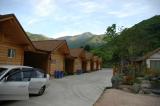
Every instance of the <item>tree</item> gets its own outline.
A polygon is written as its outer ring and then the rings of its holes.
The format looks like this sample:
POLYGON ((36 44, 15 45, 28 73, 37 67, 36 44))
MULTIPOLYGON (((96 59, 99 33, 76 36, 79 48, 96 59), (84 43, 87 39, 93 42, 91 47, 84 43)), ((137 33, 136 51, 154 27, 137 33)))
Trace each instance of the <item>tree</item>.
POLYGON ((85 48, 82 46, 80 46, 80 48, 85 48))
POLYGON ((109 25, 107 29, 106 30, 106 34, 105 32, 106 36, 104 38, 104 40, 108 42, 113 40, 118 34, 116 32, 116 24, 112 24, 110 27, 109 25))
POLYGON ((86 44, 88 45, 85 45, 84 50, 88 51, 92 50, 91 49, 90 45, 86 44))
POLYGON ((154 50, 160 47, 160 14, 159 16, 155 16, 147 20, 145 20, 133 26, 134 27, 124 29, 123 27, 119 28, 119 32, 116 31, 116 24, 114 24, 110 26, 106 29, 106 35, 104 39, 104 40, 106 43, 100 47, 96 48, 93 49, 92 52, 99 56, 101 56, 103 59, 103 65, 107 66, 112 65, 117 63, 121 63, 122 60, 127 61, 134 58, 143 56, 144 55, 149 52, 154 50))

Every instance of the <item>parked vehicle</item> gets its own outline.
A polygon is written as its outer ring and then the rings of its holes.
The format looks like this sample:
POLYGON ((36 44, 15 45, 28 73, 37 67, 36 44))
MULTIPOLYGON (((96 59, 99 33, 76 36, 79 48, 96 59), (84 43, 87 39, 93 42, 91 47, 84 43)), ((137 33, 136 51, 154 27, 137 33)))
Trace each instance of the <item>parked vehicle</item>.
POLYGON ((0 100, 22 100, 27 99, 29 98, 29 94, 34 94, 41 95, 43 94, 45 90, 48 85, 49 79, 49 75, 47 74, 43 71, 42 70, 31 67, 26 66, 22 66, 6 65, 0 65, 0 100))

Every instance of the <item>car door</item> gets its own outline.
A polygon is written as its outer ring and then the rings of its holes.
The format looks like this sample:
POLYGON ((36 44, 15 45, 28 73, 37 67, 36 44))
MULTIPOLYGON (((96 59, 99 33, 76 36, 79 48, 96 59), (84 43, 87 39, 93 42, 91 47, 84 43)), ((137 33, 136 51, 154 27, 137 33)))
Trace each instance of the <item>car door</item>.
POLYGON ((23 82, 22 79, 22 73, 20 69, 15 69, 11 70, 9 73, 8 72, 5 76, 0 82, 0 100, 25 100, 29 98, 29 91, 28 93, 29 82, 23 82))
POLYGON ((37 94, 41 88, 45 83, 46 81, 45 80, 47 79, 44 78, 44 74, 40 72, 36 72, 38 71, 32 68, 23 68, 22 71, 23 69, 23 74, 24 80, 29 80, 29 93, 32 94, 37 94))

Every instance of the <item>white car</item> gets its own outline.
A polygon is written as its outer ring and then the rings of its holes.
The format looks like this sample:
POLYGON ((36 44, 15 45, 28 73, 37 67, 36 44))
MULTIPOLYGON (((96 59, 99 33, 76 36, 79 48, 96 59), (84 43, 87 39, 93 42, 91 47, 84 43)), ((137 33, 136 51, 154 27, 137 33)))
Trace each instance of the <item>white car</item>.
POLYGON ((0 100, 24 100, 29 98, 29 94, 35 94, 42 95, 44 92, 48 83, 49 79, 49 75, 44 73, 42 70, 26 66, 22 66, 8 65, 0 65, 0 100))

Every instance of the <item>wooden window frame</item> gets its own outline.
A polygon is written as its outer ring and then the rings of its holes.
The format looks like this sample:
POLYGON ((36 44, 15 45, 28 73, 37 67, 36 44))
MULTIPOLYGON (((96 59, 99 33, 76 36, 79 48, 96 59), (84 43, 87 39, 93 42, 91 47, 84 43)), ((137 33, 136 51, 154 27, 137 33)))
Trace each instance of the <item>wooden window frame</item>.
POLYGON ((7 54, 8 58, 12 58, 16 57, 16 49, 8 49, 8 53, 7 51, 8 55, 7 54))

